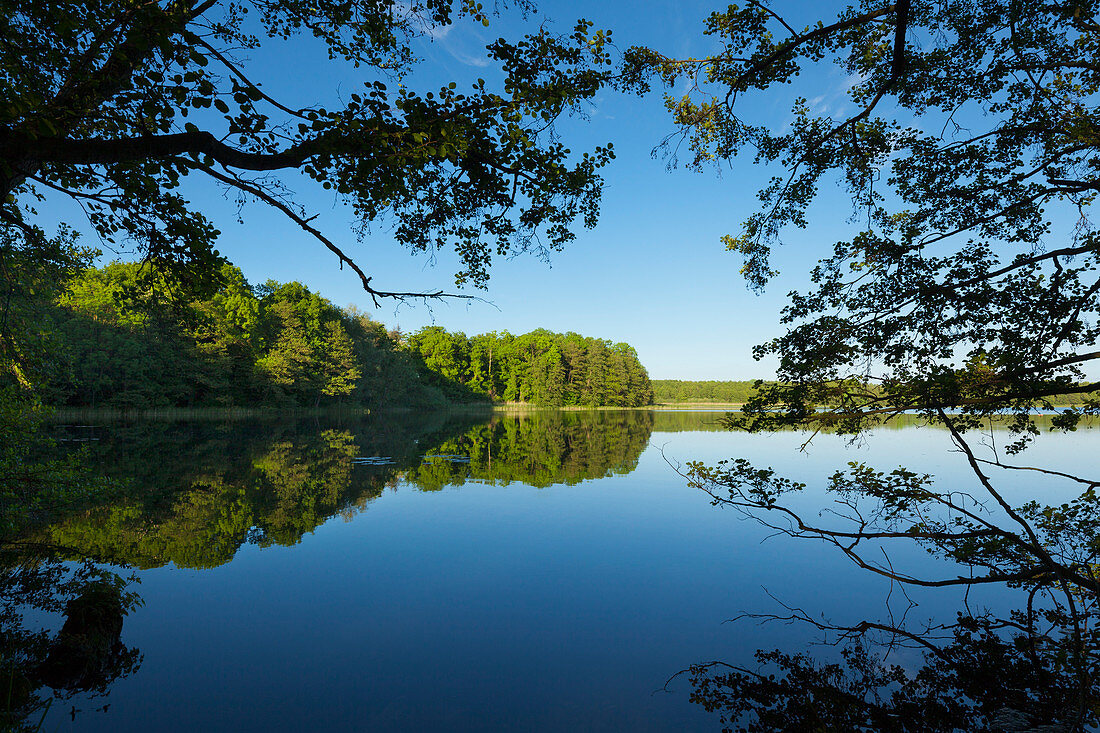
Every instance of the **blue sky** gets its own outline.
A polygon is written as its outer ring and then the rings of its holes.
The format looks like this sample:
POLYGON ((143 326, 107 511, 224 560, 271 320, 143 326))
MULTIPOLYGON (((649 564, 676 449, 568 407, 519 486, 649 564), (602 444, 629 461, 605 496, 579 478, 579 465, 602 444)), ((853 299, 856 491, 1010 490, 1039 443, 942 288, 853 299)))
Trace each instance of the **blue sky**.
MULTIPOLYGON (((594 230, 579 230, 577 240, 547 262, 529 256, 495 261, 488 291, 467 290, 485 301, 373 306, 350 270, 340 270, 334 257, 281 215, 256 203, 244 207, 238 224, 237 206, 204 183, 192 183, 183 191, 223 232, 218 248, 253 282, 299 280, 339 305, 354 304, 388 325, 411 331, 432 323, 469 334, 504 330, 519 333, 542 327, 633 344, 653 378, 742 379, 772 376, 775 364, 752 360, 751 347, 779 333, 779 313, 788 290, 806 285, 806 271, 845 234, 850 206, 842 192, 828 190, 816 206, 812 230, 791 232, 775 259, 781 274, 762 296, 749 292, 739 274, 740 258, 725 251, 718 238, 735 231, 757 202, 755 193, 769 173, 744 160, 722 171, 668 170, 668 161, 650 153, 672 127, 659 93, 644 99, 601 93, 585 120, 571 119, 558 126, 561 135, 577 153, 612 140, 618 157, 604 172, 606 180, 601 221, 594 230)), ((714 44, 702 35, 703 20, 714 6, 695 2, 649 4, 614 2, 585 6, 567 2, 540 2, 538 12, 525 19, 505 7, 488 28, 466 21, 416 45, 424 63, 408 84, 426 91, 455 79, 461 88, 480 76, 493 82, 494 68, 485 65, 484 45, 498 36, 512 37, 547 21, 564 33, 581 16, 611 30, 619 48, 645 43, 672 55, 704 55, 714 44)), ((352 255, 383 290, 452 290, 456 262, 446 252, 432 260, 394 245, 383 224, 358 243, 351 211, 313 183, 294 177, 285 179, 325 233, 352 255)), ((247 69, 273 96, 291 105, 334 104, 369 79, 347 65, 331 62, 310 43, 300 39, 248 52, 247 69)), ((848 84, 841 71, 825 71, 806 81, 804 93, 819 105, 835 104, 848 84)), ((788 115, 791 97, 784 95, 753 104, 752 113, 781 123, 788 115)), ((821 6, 790 4, 790 15, 802 25, 815 21, 821 6)))

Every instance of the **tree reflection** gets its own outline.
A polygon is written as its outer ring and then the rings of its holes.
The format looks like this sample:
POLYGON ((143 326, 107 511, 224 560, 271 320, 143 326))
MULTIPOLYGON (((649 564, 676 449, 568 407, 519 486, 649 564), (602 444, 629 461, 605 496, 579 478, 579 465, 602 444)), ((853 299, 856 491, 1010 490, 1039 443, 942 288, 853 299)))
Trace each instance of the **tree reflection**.
POLYGON ((291 546, 337 514, 349 517, 364 509, 387 488, 404 482, 426 492, 472 480, 498 483, 522 482, 537 488, 632 472, 651 435, 652 417, 648 412, 539 412, 474 420, 458 417, 440 423, 399 416, 366 423, 338 423, 323 428, 316 423, 252 425, 249 439, 241 439, 249 431, 187 428, 191 449, 185 450, 175 428, 114 437, 99 448, 103 455, 164 456, 166 461, 132 460, 131 474, 120 478, 132 487, 124 498, 66 516, 40 529, 34 537, 40 544, 64 548, 66 558, 91 558, 149 569, 171 562, 182 568, 210 568, 229 562, 243 544, 291 546))
POLYGON ((711 467, 691 463, 686 474, 692 485, 710 494, 713 504, 733 508, 778 534, 827 545, 865 571, 890 580, 891 588, 972 588, 991 585, 1009 588, 1018 598, 1016 610, 972 612, 968 601, 954 622, 915 630, 907 625, 865 620, 853 625, 833 625, 800 608, 761 618, 810 624, 843 646, 842 660, 820 662, 804 652, 758 651, 756 669, 717 662, 690 667, 694 701, 720 714, 726 730, 753 732, 785 730, 965 731, 1079 731, 1100 726, 1100 633, 1097 629, 1100 509, 1094 479, 979 458, 951 416, 940 417, 973 475, 977 492, 962 486, 933 490, 933 478, 900 468, 886 473, 856 462, 829 478, 826 489, 834 501, 818 513, 793 500, 807 487, 740 458, 711 467), (1059 505, 1047 506, 1033 500, 1013 507, 990 469, 1030 473, 1086 485, 1085 492, 1059 505), (890 550, 916 543, 941 562, 907 568, 890 550), (893 653, 904 648, 919 650, 922 660, 914 669, 891 661, 893 653))
POLYGON ((129 582, 116 573, 85 563, 75 567, 49 559, 16 558, 5 550, 0 568, 0 729, 7 731, 39 730, 42 718, 53 699, 67 699, 77 695, 94 698, 107 695, 111 683, 136 671, 142 661, 138 650, 126 647, 122 641, 123 618, 141 601, 129 587, 129 582), (57 634, 33 627, 26 617, 39 616, 44 612, 64 615, 64 622, 57 634))
POLYGON ((196 455, 177 454, 171 466, 165 468, 167 483, 139 484, 131 478, 132 489, 124 499, 73 514, 42 529, 39 536, 42 542, 67 549, 67 557, 88 557, 145 568, 158 567, 170 562, 184 568, 212 568, 230 561, 244 543, 291 546, 339 512, 351 511, 377 496, 398 475, 395 466, 353 471, 353 459, 361 450, 348 430, 326 429, 311 433, 258 436, 242 453, 221 455, 224 461, 209 462, 196 455))
MULTIPOLYGON (((756 652, 756 669, 716 662, 691 666, 692 701, 720 714, 724 731, 763 733, 767 731, 882 731, 944 733, 956 731, 1044 731, 1048 733, 1093 729, 1100 721, 1096 630, 1091 628, 1096 608, 1069 613, 1063 607, 1012 613, 1010 618, 962 615, 951 625, 916 633, 886 625, 865 623, 849 627, 827 627, 845 641, 840 660, 823 664, 806 653, 791 654, 778 650, 756 652), (914 668, 889 662, 889 653, 904 645, 922 649, 922 663, 914 668), (1041 616, 1045 629, 1034 623, 1041 616)), ((826 629, 822 623, 799 611, 791 617, 826 629)))
POLYGON ((575 484, 583 481, 632 472, 653 431, 653 413, 648 411, 600 412, 541 411, 518 415, 496 415, 490 422, 479 425, 429 451, 421 462, 408 471, 406 479, 426 491, 461 485, 470 480, 506 485, 515 482, 542 488, 556 484, 575 484))
POLYGON ((8 688, 0 729, 35 729, 52 697, 105 695, 113 682, 137 669, 141 655, 123 644, 123 616, 141 602, 120 573, 172 564, 186 568, 211 568, 230 562, 244 544, 294 546, 327 521, 363 511, 387 489, 406 485, 426 492, 473 481, 505 484, 519 482, 540 488, 632 472, 653 431, 653 416, 647 412, 535 412, 519 414, 414 416, 397 414, 379 418, 288 421, 118 424, 62 431, 62 445, 88 445, 85 456, 91 475, 107 476, 121 490, 93 507, 75 504, 34 524, 28 523, 14 540, 2 545, 0 637, 3 656, 0 689, 8 688), (53 614, 59 628, 48 632, 44 614, 53 614))
POLYGON ((352 459, 363 452, 387 452, 406 462, 419 454, 418 440, 430 443, 467 426, 471 420, 432 419, 415 421, 397 419, 372 424, 357 436, 338 420, 324 429, 315 422, 113 424, 90 432, 84 428, 60 432, 61 445, 87 447, 75 455, 87 476, 108 477, 117 490, 96 493, 101 502, 92 506, 73 501, 49 513, 25 512, 24 521, 0 538, 0 730, 38 730, 51 700, 105 696, 113 682, 137 670, 140 653, 123 644, 123 616, 142 603, 125 575, 127 568, 155 568, 170 562, 182 567, 207 568, 227 563, 244 543, 291 545, 339 512, 355 512, 398 477, 396 465, 355 469, 352 459))

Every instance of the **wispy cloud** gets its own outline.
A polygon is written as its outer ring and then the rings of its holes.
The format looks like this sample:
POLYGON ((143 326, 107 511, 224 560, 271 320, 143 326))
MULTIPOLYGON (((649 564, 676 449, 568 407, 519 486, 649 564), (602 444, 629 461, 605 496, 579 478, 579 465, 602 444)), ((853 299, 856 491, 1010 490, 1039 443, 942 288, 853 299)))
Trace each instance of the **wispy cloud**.
MULTIPOLYGON (((811 114, 817 116, 839 116, 845 113, 850 107, 850 101, 849 94, 854 87, 864 81, 864 77, 857 74, 846 74, 843 79, 837 80, 823 93, 809 99, 807 103, 811 114)), ((835 72, 829 75, 835 77, 835 72)))
POLYGON ((454 58, 462 64, 479 68, 490 66, 490 60, 484 52, 480 55, 475 55, 456 47, 456 44, 444 40, 440 45, 454 58))
POLYGON ((461 24, 453 23, 439 27, 425 27, 424 31, 430 43, 443 51, 463 65, 479 68, 483 68, 490 65, 490 60, 484 48, 487 42, 483 35, 469 24, 461 24))
POLYGON ((429 37, 434 41, 441 41, 446 38, 450 34, 454 27, 452 23, 451 25, 440 26, 432 25, 424 27, 424 30, 429 37))

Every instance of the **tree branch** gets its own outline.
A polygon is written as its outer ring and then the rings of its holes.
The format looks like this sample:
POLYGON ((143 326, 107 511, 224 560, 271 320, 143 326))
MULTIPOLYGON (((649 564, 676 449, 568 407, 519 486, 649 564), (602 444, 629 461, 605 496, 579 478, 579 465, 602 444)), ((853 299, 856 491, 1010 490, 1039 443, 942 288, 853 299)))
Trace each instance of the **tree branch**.
POLYGON ((343 133, 331 132, 298 143, 280 152, 268 153, 245 152, 227 145, 206 130, 115 139, 93 138, 84 139, 50 138, 32 139, 28 136, 18 134, 0 135, 0 160, 18 155, 41 162, 77 165, 104 165, 145 160, 160 160, 186 155, 205 155, 227 168, 262 171, 296 168, 311 157, 320 154, 366 157, 367 150, 362 138, 353 138, 343 133))
POLYGON ((310 224, 312 219, 301 216, 288 205, 255 184, 236 177, 223 174, 205 165, 192 164, 198 169, 225 184, 254 196, 280 211, 320 242, 338 257, 342 267, 345 263, 360 279, 363 288, 371 297, 376 308, 379 304, 379 298, 390 298, 401 300, 416 298, 452 298, 468 300, 477 300, 476 296, 441 292, 401 292, 377 290, 370 285, 372 277, 366 275, 360 267, 324 234, 310 224))

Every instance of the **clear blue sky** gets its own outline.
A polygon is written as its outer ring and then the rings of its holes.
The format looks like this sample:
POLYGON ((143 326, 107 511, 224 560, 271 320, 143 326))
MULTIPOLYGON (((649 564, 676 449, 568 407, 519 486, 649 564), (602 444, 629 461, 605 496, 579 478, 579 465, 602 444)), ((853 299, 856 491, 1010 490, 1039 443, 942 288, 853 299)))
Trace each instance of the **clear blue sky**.
MULTIPOLYGON (((719 236, 735 231, 757 202, 755 193, 769 174, 745 160, 723 171, 668 170, 667 160, 652 157, 651 150, 673 128, 658 93, 643 100, 607 92, 596 101, 587 121, 576 119, 560 125, 559 132, 575 152, 613 141, 618 158, 607 169, 601 221, 595 230, 580 230, 577 240, 547 263, 528 256, 495 262, 488 292, 468 291, 489 301, 373 306, 350 271, 339 271, 335 258, 283 216, 255 202, 243 208, 239 224, 236 205, 205 184, 191 184, 183 191, 223 232, 218 248, 253 282, 299 280, 339 305, 354 304, 391 327, 411 331, 432 323, 469 334, 505 330, 519 334, 539 327, 632 343, 653 378, 740 379, 772 376, 775 364, 753 361, 751 347, 779 333, 778 314, 788 291, 806 284, 806 271, 845 234, 850 205, 841 191, 827 192, 818 205, 813 230, 791 232, 776 261, 782 274, 762 296, 749 292, 739 274, 740 258, 724 251, 719 236)), ((565 33, 580 16, 611 30, 619 48, 645 43, 673 55, 704 55, 714 43, 702 35, 703 20, 716 6, 697 2, 584 4, 544 1, 528 19, 505 7, 488 29, 463 21, 440 36, 417 43, 425 63, 408 84, 426 91, 455 79, 461 88, 479 77, 497 78, 485 59, 484 45, 500 35, 512 37, 546 20, 565 33)), ((445 252, 433 262, 394 245, 383 223, 361 243, 356 241, 352 212, 314 184, 298 177, 287 181, 324 231, 360 263, 381 289, 452 289, 456 262, 445 252)), ((336 104, 368 79, 349 66, 330 61, 309 41, 298 39, 249 52, 247 68, 269 93, 290 105, 336 104)), ((807 80, 803 92, 817 105, 836 104, 847 83, 837 69, 807 80)), ((756 103, 752 112, 781 123, 788 115, 791 97, 784 95, 756 103)), ((801 26, 816 21, 821 6, 791 2, 788 10, 801 26)), ((60 206, 49 214, 72 219, 60 206)))

